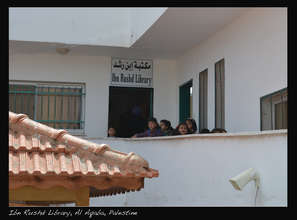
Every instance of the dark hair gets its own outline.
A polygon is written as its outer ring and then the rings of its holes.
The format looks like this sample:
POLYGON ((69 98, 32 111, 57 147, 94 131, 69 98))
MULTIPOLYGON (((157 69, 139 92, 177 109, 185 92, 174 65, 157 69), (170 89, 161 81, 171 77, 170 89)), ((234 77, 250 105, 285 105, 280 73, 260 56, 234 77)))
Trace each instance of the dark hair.
POLYGON ((210 132, 213 133, 227 133, 227 131, 225 129, 221 128, 215 128, 210 132))
POLYGON ((148 122, 152 122, 156 123, 158 129, 159 128, 161 127, 159 125, 156 118, 152 117, 153 118, 149 118, 148 121, 148 122))
POLYGON ((196 133, 197 129, 197 125, 195 120, 192 118, 187 118, 186 121, 190 121, 191 122, 193 131, 190 133, 196 133))
POLYGON ((205 128, 201 130, 200 133, 210 133, 209 129, 205 128))
POLYGON ((108 128, 107 135, 109 137, 110 137, 109 133, 109 129, 112 128, 115 130, 115 138, 117 135, 117 131, 115 127, 111 126, 108 128))
POLYGON ((171 122, 165 119, 164 119, 160 121, 161 124, 161 122, 165 124, 168 129, 169 130, 173 130, 172 125, 171 127, 171 122))
POLYGON ((184 125, 187 129, 187 134, 191 134, 189 132, 189 128, 188 128, 186 123, 184 122, 179 123, 178 125, 174 130, 172 134, 173 135, 181 135, 179 131, 179 127, 182 125, 184 125))

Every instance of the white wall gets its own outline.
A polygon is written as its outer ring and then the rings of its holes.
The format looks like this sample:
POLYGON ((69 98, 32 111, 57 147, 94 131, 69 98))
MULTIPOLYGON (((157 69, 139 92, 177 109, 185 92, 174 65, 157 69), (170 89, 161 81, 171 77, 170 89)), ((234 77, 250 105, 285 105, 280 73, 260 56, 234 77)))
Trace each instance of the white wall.
POLYGON ((233 188, 229 181, 230 178, 249 168, 254 168, 259 172, 260 178, 260 187, 257 198, 257 206, 287 206, 287 130, 279 130, 271 132, 263 132, 260 136, 257 132, 251 133, 196 135, 189 135, 186 139, 180 137, 176 138, 168 137, 163 138, 121 139, 114 139, 110 138, 91 140, 90 141, 100 144, 104 143, 109 145, 114 149, 127 153, 134 152, 146 159, 149 163, 151 168, 159 170, 159 177, 150 179, 146 178, 144 188, 140 191, 106 197, 90 198, 90 206, 254 206, 254 201, 256 193, 255 186, 253 182, 248 183, 242 191, 238 191, 233 188))
POLYGON ((199 113, 199 87, 198 74, 208 67, 208 123, 209 129, 213 129, 215 125, 214 116, 214 104, 215 100, 214 93, 214 64, 221 59, 225 58, 225 124, 226 130, 230 132, 249 131, 255 131, 260 130, 260 97, 281 89, 287 87, 287 8, 259 8, 250 10, 216 33, 195 47, 190 50, 177 60, 178 86, 193 78, 193 115, 198 123, 199 113))
POLYGON ((89 7, 69 8, 52 8, 48 7, 40 8, 21 8, 11 7, 9 10, 9 34, 10 40, 49 42, 76 44, 94 45, 113 46, 128 47, 138 39, 161 15, 165 12, 166 8, 131 8, 123 7, 119 8, 97 7, 87 8, 89 7))
POLYGON ((130 29, 130 8, 100 8, 96 7, 90 8, 85 7, 81 8, 51 8, 46 7, 42 8, 9 8, 9 40, 37 41, 42 42, 52 42, 74 44, 99 45, 110 46, 121 46, 126 47, 130 45, 131 30, 130 29))
POLYGON ((154 60, 153 67, 154 65, 153 74, 154 100, 154 106, 153 112, 155 117, 157 118, 158 122, 163 119, 166 119, 170 121, 173 127, 177 126, 178 120, 178 94, 176 90, 177 84, 176 66, 176 62, 171 60, 154 60))
POLYGON ((87 135, 91 137, 99 137, 104 135, 107 128, 108 102, 108 86, 110 67, 110 58, 106 57, 84 56, 66 56, 42 54, 32 54, 28 55, 24 54, 13 54, 9 60, 9 80, 22 80, 68 82, 73 82, 86 83, 86 109, 85 120, 86 126, 85 130, 87 135))
MULTIPOLYGON (((109 83, 110 79, 111 58, 106 56, 72 56, 68 55, 64 56, 57 54, 32 54, 14 53, 12 49, 9 59, 9 80, 47 81, 66 82, 73 82, 86 83, 86 97, 85 132, 88 137, 105 137, 107 129, 108 121, 109 83)), ((176 79, 175 62, 168 60, 153 60, 154 70, 153 68, 154 102, 154 115, 159 120, 165 118, 175 123, 177 114, 176 85, 176 79)))

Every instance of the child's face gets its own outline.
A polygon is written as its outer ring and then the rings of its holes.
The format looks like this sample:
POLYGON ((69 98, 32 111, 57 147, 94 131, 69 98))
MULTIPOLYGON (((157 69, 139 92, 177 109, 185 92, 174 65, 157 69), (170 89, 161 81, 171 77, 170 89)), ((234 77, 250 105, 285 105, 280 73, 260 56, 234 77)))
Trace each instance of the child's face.
POLYGON ((180 133, 181 134, 183 134, 181 135, 187 134, 188 131, 186 125, 182 124, 182 126, 181 124, 178 130, 180 133))
POLYGON ((151 121, 149 121, 148 124, 149 129, 152 130, 156 128, 157 126, 155 122, 151 121))
POLYGON ((164 124, 166 123, 160 122, 160 126, 162 131, 163 131, 167 130, 167 126, 164 124))
POLYGON ((115 136, 116 132, 114 128, 109 128, 108 132, 109 136, 115 136))
POLYGON ((192 125, 191 121, 187 120, 186 119, 186 123, 189 129, 192 129, 192 125))

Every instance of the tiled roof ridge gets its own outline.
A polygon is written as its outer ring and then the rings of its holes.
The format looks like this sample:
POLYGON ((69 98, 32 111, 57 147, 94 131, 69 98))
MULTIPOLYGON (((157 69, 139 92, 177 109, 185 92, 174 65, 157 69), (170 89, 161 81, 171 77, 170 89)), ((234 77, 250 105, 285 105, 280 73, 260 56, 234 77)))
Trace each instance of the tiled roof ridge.
POLYGON ((35 121, 31 119, 25 114, 17 114, 9 111, 9 124, 14 125, 25 128, 27 130, 31 130, 35 133, 41 134, 53 139, 58 142, 62 142, 66 147, 70 147, 70 151, 77 153, 80 158, 84 159, 88 159, 95 163, 96 163, 98 159, 98 155, 104 155, 104 158, 108 159, 110 163, 126 168, 130 168, 133 170, 138 170, 144 168, 149 170, 149 163, 144 159, 140 156, 132 152, 127 154, 111 149, 108 145, 104 144, 100 145, 77 137, 71 135, 65 130, 60 130, 52 128, 48 126, 35 121))

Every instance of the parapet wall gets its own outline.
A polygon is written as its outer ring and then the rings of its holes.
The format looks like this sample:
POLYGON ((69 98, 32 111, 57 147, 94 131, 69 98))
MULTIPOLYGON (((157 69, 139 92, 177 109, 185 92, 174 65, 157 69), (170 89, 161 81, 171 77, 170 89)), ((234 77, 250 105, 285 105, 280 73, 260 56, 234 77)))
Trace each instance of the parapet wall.
POLYGON ((110 145, 113 149, 128 153, 134 152, 144 157, 149 163, 153 167, 159 170, 159 178, 145 180, 145 186, 141 191, 129 193, 122 195, 107 197, 92 198, 90 201, 90 206, 254 206, 256 191, 254 183, 250 181, 241 192, 234 189, 228 180, 232 177, 249 168, 254 168, 259 172, 260 178, 260 188, 257 195, 256 202, 256 206, 287 206, 287 130, 279 130, 277 131, 254 132, 244 133, 210 134, 203 134, 180 136, 130 139, 114 138, 107 138, 89 139, 92 141, 100 144, 104 143, 110 145))

